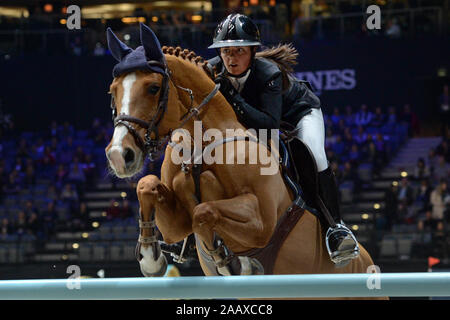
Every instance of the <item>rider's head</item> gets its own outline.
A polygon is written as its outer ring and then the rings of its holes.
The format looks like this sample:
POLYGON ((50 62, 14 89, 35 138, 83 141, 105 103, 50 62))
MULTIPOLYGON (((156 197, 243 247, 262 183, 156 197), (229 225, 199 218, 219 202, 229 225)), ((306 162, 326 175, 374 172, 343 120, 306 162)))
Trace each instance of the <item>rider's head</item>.
POLYGON ((207 47, 211 49, 217 49, 227 71, 231 76, 239 76, 245 74, 252 64, 254 56, 255 56, 257 47, 261 45, 259 31, 256 25, 251 19, 244 15, 240 14, 229 14, 217 27, 214 34, 213 44, 207 47))

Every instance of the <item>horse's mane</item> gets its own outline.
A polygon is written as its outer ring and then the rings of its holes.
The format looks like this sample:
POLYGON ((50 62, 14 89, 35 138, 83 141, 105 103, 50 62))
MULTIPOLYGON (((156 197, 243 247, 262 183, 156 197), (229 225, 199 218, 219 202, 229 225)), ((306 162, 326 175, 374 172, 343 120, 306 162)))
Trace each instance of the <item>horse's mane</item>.
POLYGON ((175 47, 169 46, 163 46, 162 49, 163 53, 178 57, 179 57, 196 65, 197 66, 202 68, 208 76, 212 79, 214 79, 214 77, 208 67, 208 62, 204 60, 201 56, 197 56, 194 51, 193 51, 186 49, 182 49, 182 48, 178 46, 174 48, 175 47))
POLYGON ((256 57, 260 57, 265 58, 275 63, 280 69, 282 73, 283 83, 283 89, 287 89, 289 85, 288 75, 292 74, 294 70, 293 68, 297 63, 297 58, 299 54, 296 49, 292 44, 285 44, 283 45, 279 44, 278 46, 266 49, 260 52, 256 52, 256 57))
MULTIPOLYGON (((266 58, 276 64, 280 69, 282 73, 283 83, 283 90, 287 89, 289 85, 289 81, 288 76, 294 72, 293 66, 297 64, 298 51, 290 44, 279 44, 278 46, 266 49, 256 53, 256 57, 266 58)), ((211 79, 214 79, 214 70, 210 70, 208 67, 208 62, 204 60, 201 56, 197 56, 194 51, 180 48, 182 47, 163 46, 162 49, 163 53, 179 57, 196 65, 202 68, 211 79)))

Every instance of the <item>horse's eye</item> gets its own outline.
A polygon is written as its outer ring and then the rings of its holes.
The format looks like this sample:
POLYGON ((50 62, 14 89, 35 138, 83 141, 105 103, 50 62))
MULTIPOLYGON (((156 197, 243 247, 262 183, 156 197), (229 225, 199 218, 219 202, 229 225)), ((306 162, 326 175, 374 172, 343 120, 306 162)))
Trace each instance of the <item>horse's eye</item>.
POLYGON ((157 85, 153 85, 149 87, 148 92, 153 95, 154 95, 159 91, 160 87, 157 85))

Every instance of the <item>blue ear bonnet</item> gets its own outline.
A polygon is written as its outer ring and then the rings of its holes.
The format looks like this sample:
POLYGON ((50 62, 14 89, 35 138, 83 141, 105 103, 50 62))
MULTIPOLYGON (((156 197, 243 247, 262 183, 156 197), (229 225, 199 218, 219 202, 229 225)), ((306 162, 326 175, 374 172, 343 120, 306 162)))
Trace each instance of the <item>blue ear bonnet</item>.
POLYGON ((152 72, 165 73, 165 70, 161 67, 157 65, 149 65, 147 61, 157 61, 166 66, 166 61, 159 42, 156 36, 150 28, 141 23, 140 25, 141 39, 141 45, 134 50, 128 47, 127 45, 120 41, 110 28, 107 29, 107 40, 109 49, 112 55, 119 63, 116 64, 113 69, 113 77, 117 77, 123 74, 138 70, 152 72))

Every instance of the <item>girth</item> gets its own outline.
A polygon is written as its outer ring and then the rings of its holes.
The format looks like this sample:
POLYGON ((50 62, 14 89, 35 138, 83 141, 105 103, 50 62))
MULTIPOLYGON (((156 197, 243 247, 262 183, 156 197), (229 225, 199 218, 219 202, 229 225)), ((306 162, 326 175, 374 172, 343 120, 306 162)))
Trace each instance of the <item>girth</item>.
POLYGON ((305 209, 293 204, 283 215, 278 221, 273 234, 268 244, 263 248, 256 248, 243 252, 234 254, 241 256, 246 256, 257 259, 264 267, 264 274, 273 274, 274 265, 280 249, 289 234, 303 215, 305 211, 305 209))
MULTIPOLYGON (((296 188, 298 188, 288 173, 288 167, 287 159, 281 163, 286 180, 291 180, 290 183, 295 195, 294 200, 290 206, 278 221, 273 234, 267 245, 263 248, 256 248, 240 253, 234 253, 238 256, 245 256, 257 259, 264 267, 264 274, 273 274, 274 265, 280 249, 287 237, 305 212, 305 208, 309 209, 296 188)), ((210 254, 204 250, 200 243, 201 240, 195 235, 197 248, 205 263, 205 265, 212 274, 217 273, 215 263, 210 254)), ((201 203, 200 176, 202 169, 201 164, 196 164, 192 166, 192 173, 195 189, 195 196, 198 202, 201 203)), ((253 142, 262 143, 255 138, 250 136, 238 136, 221 140, 213 143, 204 148, 214 148, 227 142, 243 140, 248 141, 252 140, 253 142)), ((280 150, 284 150, 284 144, 280 150)), ((286 151, 283 156, 287 156, 286 151)))

